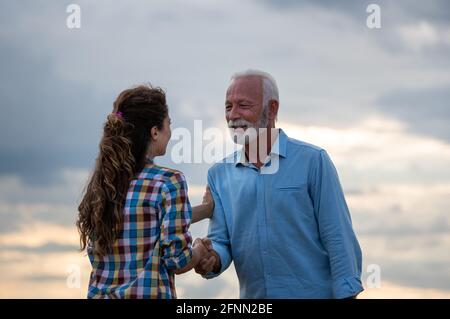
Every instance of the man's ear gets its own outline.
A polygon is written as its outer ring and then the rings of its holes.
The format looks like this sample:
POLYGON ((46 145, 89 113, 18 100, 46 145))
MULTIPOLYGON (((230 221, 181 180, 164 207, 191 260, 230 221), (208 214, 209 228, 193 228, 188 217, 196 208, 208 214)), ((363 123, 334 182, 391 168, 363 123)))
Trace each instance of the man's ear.
POLYGON ((158 126, 155 126, 151 128, 151 139, 155 141, 156 140, 157 140, 158 135, 159 131, 157 127, 158 126))
POLYGON ((268 116, 269 120, 275 120, 277 117, 277 115, 279 107, 279 102, 275 100, 271 100, 269 103, 269 105, 268 116))

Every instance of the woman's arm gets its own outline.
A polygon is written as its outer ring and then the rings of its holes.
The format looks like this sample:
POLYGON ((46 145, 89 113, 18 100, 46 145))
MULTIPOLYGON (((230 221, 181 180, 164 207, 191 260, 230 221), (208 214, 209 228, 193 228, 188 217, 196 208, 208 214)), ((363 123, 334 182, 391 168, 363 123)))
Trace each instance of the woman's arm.
POLYGON ((191 223, 195 223, 202 220, 206 218, 211 218, 213 213, 214 207, 214 201, 211 195, 210 191, 209 186, 207 186, 204 194, 202 204, 195 206, 192 207, 192 219, 191 223))

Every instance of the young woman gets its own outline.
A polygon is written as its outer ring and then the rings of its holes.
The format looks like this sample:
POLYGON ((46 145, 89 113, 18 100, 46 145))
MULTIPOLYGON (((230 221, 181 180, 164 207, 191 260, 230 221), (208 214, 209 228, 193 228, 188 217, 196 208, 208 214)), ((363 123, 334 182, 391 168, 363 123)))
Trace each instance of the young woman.
POLYGON ((160 89, 149 86, 140 86, 123 91, 114 102, 113 112, 108 116, 105 124, 95 168, 78 209, 79 213, 77 224, 80 235, 81 250, 86 249, 93 269, 91 274, 88 291, 88 298, 176 298, 174 275, 188 271, 209 256, 210 243, 197 239, 192 246, 192 238, 188 229, 192 220, 197 221, 211 216, 214 204, 208 189, 205 194, 202 205, 192 208, 188 199, 186 179, 181 172, 153 164, 154 157, 164 155, 171 135, 169 114, 164 92, 160 89))

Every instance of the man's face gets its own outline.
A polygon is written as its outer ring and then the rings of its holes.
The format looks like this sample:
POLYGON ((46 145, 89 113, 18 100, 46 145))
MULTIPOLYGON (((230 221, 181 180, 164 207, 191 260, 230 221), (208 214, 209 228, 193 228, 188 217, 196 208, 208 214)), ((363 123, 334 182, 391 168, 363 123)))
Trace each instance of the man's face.
POLYGON ((263 93, 262 78, 257 76, 247 76, 235 79, 230 86, 227 91, 225 105, 226 119, 229 124, 231 120, 231 126, 235 129, 242 129, 245 131, 249 126, 258 127, 260 124, 260 120, 263 110, 263 93), (233 126, 233 122, 239 123, 233 126))

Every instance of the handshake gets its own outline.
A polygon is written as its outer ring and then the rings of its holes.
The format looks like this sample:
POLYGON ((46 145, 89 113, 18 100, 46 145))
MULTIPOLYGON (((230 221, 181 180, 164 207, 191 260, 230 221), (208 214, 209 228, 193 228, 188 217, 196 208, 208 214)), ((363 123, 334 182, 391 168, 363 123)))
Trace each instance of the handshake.
POLYGON ((193 247, 193 252, 197 260, 194 267, 196 272, 201 275, 205 275, 208 273, 212 272, 216 273, 219 272, 221 267, 220 258, 217 253, 213 250, 211 240, 206 237, 202 239, 198 238, 194 240, 193 247))

